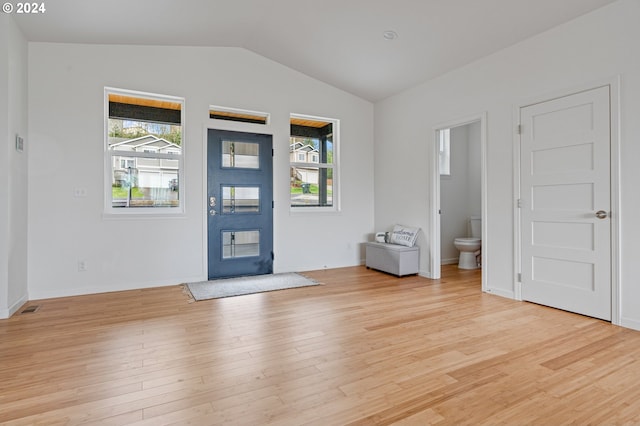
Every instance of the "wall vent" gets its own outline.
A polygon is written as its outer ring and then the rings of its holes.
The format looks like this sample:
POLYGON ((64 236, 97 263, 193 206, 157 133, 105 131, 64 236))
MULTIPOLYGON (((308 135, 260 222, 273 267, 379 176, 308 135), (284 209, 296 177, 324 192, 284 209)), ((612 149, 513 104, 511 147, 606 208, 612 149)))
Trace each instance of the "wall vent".
POLYGON ((34 313, 39 310, 40 306, 41 305, 32 305, 26 308, 21 311, 21 314, 34 313))

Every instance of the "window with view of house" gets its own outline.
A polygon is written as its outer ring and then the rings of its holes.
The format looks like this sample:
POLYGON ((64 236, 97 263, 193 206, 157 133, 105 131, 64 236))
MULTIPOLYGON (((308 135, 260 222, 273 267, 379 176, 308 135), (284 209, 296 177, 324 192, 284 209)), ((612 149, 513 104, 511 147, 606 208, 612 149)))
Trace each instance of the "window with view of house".
POLYGON ((337 162, 338 120, 329 119, 292 114, 290 120, 290 196, 292 209, 306 209, 313 208, 325 210, 337 210, 338 171, 337 162))
POLYGON ((183 212, 182 192, 183 154, 184 99, 181 98, 106 88, 105 93, 106 124, 105 171, 107 184, 105 198, 107 212, 117 213, 126 212, 183 212))

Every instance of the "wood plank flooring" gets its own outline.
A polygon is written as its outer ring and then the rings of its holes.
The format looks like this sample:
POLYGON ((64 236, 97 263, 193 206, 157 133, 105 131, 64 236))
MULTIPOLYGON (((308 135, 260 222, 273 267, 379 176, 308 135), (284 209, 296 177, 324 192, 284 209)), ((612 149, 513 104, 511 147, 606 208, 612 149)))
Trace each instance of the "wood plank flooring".
POLYGON ((640 333, 601 321, 528 303, 518 302, 480 292, 480 271, 460 271, 454 266, 445 266, 441 281, 414 277, 398 278, 362 267, 307 272, 325 285, 192 303, 178 286, 29 302, 40 307, 36 313, 17 314, 0 322, 0 423, 8 425, 185 425, 243 424, 311 425, 536 424, 640 424, 640 333))

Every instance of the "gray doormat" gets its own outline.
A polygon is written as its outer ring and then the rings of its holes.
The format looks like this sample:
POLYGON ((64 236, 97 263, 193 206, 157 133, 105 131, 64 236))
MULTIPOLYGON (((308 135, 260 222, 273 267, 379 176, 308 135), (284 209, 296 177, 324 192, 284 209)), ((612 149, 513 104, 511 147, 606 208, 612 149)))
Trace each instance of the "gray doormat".
POLYGON ((222 279, 185 284, 195 301, 203 300, 236 296, 285 289, 319 285, 320 283, 296 273, 285 273, 281 274, 273 274, 244 277, 222 279))

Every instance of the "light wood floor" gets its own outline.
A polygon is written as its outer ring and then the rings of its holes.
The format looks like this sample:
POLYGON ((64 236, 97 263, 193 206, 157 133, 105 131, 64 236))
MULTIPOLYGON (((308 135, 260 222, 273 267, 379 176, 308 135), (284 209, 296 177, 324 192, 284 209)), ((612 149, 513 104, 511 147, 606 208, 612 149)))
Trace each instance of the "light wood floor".
POLYGON ((325 285, 284 291, 191 303, 179 286, 30 302, 40 306, 39 311, 0 321, 0 423, 9 425, 102 424, 114 425, 217 424, 265 425, 421 424, 640 424, 640 332, 624 329, 599 320, 481 293, 479 271, 458 271, 454 265, 443 268, 443 280, 434 281, 419 277, 398 278, 361 267, 308 272, 325 285))

